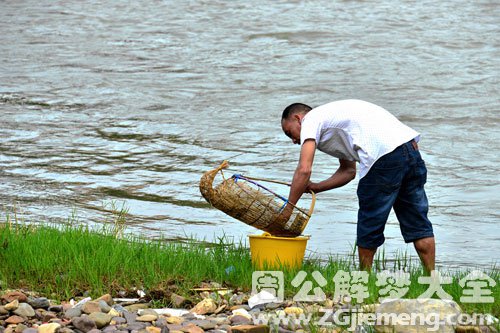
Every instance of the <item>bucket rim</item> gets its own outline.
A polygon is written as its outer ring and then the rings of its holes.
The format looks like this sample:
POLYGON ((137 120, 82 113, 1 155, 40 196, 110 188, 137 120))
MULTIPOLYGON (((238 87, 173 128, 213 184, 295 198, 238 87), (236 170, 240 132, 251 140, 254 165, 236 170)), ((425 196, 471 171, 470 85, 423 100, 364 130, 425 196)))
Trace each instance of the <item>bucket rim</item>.
POLYGON ((295 237, 285 237, 273 236, 266 232, 261 235, 248 235, 249 238, 265 239, 274 240, 296 241, 298 241, 308 240, 312 237, 309 235, 302 235, 295 237))

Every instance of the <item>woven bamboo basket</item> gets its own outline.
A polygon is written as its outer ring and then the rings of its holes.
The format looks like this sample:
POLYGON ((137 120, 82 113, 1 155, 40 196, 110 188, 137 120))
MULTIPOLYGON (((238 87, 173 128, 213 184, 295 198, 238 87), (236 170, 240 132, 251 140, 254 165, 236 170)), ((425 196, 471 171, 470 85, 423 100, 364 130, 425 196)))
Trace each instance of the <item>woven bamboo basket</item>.
POLYGON ((274 236, 289 237, 297 237, 302 233, 308 222, 313 212, 315 201, 315 194, 311 192, 312 196, 311 205, 308 211, 293 205, 293 211, 288 221, 278 218, 288 201, 284 198, 276 194, 260 184, 256 181, 262 181, 286 185, 288 184, 282 182, 264 179, 252 178, 239 175, 235 175, 230 178, 225 178, 222 170, 229 166, 228 162, 224 161, 220 166, 203 174, 200 181, 200 191, 202 195, 212 206, 241 221, 256 228, 267 232, 274 236), (218 173, 221 173, 223 181, 214 187, 214 179, 218 173))

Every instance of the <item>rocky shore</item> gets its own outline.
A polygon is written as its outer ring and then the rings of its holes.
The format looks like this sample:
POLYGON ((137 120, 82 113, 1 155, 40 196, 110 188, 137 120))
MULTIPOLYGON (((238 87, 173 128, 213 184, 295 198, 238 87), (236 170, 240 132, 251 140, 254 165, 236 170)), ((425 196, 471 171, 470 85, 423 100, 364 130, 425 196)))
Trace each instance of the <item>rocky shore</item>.
MULTIPOLYGON (((335 302, 328 300, 320 304, 297 304, 293 302, 259 304, 251 309, 248 303, 249 295, 244 293, 235 293, 222 287, 215 290, 208 288, 200 288, 197 295, 202 300, 195 303, 177 294, 171 294, 169 302, 174 308, 159 308, 154 306, 156 302, 148 302, 146 297, 132 298, 114 298, 107 294, 95 299, 89 297, 58 303, 25 291, 7 291, 1 296, 0 315, 0 333, 97 333, 102 332, 131 333, 219 333, 232 332, 236 333, 293 332, 309 332, 312 328, 299 319, 312 319, 319 320, 325 309, 340 310, 338 309, 352 310, 352 306, 348 303, 335 302), (288 318, 288 320, 273 320, 272 318, 288 318)), ((463 326, 453 327, 441 327, 438 332, 497 332, 493 328, 485 326, 481 327, 463 326)), ((430 300, 429 307, 443 306, 440 312, 460 313, 458 306, 438 303, 440 300, 430 300)), ((413 329, 409 327, 400 328, 392 326, 388 327, 376 327, 376 332, 420 332, 419 328, 413 329)), ((316 326, 313 330, 320 332, 345 332, 347 327, 327 326, 316 326)), ((365 312, 376 312, 377 305, 358 307, 365 312)), ((360 325, 352 328, 357 332, 366 332, 364 327, 360 325)), ((400 302, 395 307, 407 306, 400 302)))

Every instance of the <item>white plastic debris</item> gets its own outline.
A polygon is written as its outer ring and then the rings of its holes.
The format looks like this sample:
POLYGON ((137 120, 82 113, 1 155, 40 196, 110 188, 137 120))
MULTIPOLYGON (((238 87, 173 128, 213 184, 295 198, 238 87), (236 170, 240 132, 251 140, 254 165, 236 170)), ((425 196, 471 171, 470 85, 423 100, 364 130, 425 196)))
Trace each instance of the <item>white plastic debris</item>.
POLYGON ((91 297, 86 297, 75 304, 74 298, 70 300, 70 304, 71 304, 73 308, 76 308, 81 306, 87 302, 91 300, 91 297))
POLYGON ((274 302, 278 302, 278 298, 269 292, 265 290, 263 290, 249 298, 248 303, 249 307, 252 308, 256 306, 256 305, 269 303, 274 302))
MULTIPOLYGON (((190 313, 190 312, 184 309, 164 308, 160 309, 154 309, 158 315, 164 315, 169 314, 167 315, 173 316, 180 317, 185 314, 190 313)), ((194 316, 198 319, 205 319, 206 317, 202 315, 194 314, 194 316)))
POLYGON ((113 301, 116 302, 139 302, 139 299, 137 298, 113 298, 113 301))

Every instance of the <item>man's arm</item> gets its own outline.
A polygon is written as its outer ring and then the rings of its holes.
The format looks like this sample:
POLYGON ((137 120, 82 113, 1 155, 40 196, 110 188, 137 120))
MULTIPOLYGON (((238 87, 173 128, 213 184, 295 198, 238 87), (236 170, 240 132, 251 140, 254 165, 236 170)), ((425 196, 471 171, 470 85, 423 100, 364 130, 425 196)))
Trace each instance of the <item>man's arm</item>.
POLYGON ((355 178, 356 172, 356 162, 347 160, 339 159, 340 165, 339 167, 333 175, 327 179, 318 183, 314 183, 310 182, 305 190, 311 190, 316 193, 326 191, 335 188, 340 187, 345 185, 355 178))
MULTIPOLYGON (((310 179, 316 146, 316 142, 312 139, 307 139, 302 145, 301 149, 299 162, 294 174, 289 195, 288 200, 291 203, 295 205, 302 195, 306 190, 310 179)), ((291 204, 286 208, 292 209, 291 204)))

